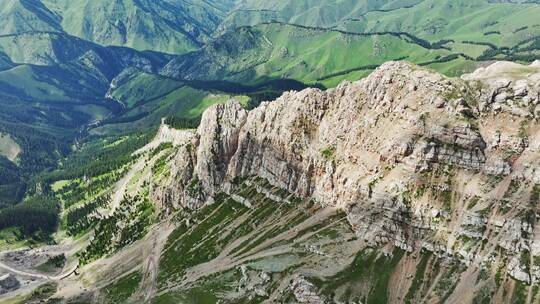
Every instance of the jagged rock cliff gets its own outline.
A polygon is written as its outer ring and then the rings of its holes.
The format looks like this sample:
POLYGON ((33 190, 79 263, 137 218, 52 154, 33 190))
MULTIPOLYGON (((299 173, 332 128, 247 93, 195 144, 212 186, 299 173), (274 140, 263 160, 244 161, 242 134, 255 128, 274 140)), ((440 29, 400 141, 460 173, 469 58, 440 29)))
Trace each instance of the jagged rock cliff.
MULTIPOLYGON (((503 269, 515 279, 530 284, 540 281, 540 227, 537 223, 540 186, 540 66, 538 62, 528 66, 509 63, 496 63, 459 79, 452 79, 404 62, 390 62, 381 66, 366 79, 353 83, 346 82, 334 89, 323 91, 315 89, 287 93, 275 101, 263 104, 249 113, 236 102, 211 107, 204 115, 199 129, 185 136, 172 162, 172 172, 168 182, 155 189, 154 196, 165 205, 175 209, 181 207, 197 208, 212 201, 222 191, 231 193, 241 179, 257 177, 300 197, 311 199, 322 205, 344 210, 358 237, 375 246, 393 245, 410 252, 426 250, 442 258, 457 260, 470 269, 488 269, 493 277, 503 269)), ((250 207, 249 199, 243 203, 250 207)))

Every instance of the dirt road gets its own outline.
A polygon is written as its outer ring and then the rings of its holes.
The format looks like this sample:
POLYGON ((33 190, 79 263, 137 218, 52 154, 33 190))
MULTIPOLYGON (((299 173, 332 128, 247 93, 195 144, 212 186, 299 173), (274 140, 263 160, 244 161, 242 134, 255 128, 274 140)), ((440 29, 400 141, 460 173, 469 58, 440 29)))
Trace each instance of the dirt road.
POLYGON ((155 231, 153 237, 152 246, 147 254, 143 268, 143 279, 138 294, 137 298, 141 300, 145 303, 150 303, 156 294, 157 288, 157 283, 159 260, 161 253, 170 234, 174 230, 175 226, 171 221, 167 221, 161 223, 155 231))
POLYGON ((135 175, 135 174, 143 169, 146 163, 146 159, 142 158, 136 162, 130 169, 127 174, 118 181, 115 186, 114 191, 113 189, 114 194, 112 198, 110 211, 111 215, 117 209, 125 194, 129 183, 135 175))

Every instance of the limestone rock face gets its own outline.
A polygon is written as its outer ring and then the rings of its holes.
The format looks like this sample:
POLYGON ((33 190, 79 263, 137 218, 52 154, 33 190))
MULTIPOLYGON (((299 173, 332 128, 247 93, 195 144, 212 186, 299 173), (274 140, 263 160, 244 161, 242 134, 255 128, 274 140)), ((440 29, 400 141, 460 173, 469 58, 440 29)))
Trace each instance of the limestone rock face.
POLYGON ((203 116, 197 134, 199 138, 199 148, 197 151, 197 163, 195 167, 195 173, 200 181, 201 187, 211 195, 214 195, 224 181, 226 172, 231 159, 236 152, 240 130, 247 118, 247 112, 237 103, 230 103, 228 104, 215 106, 206 111, 203 116))
POLYGON ((508 62, 497 62, 485 68, 479 69, 472 74, 464 75, 462 78, 468 81, 477 81, 483 84, 481 91, 483 97, 479 100, 481 109, 491 109, 510 113, 520 116, 533 116, 538 117, 539 113, 540 93, 540 69, 537 63, 534 63, 529 66, 523 66, 516 63, 508 62))
POLYGON ((173 159, 172 170, 172 178, 168 183, 153 195, 165 205, 176 207, 197 207, 211 198, 221 187, 224 181, 228 165, 237 148, 240 129, 245 122, 247 115, 247 111, 243 109, 239 103, 233 102, 214 106, 204 113, 199 129, 195 132, 191 131, 172 131, 165 125, 160 126, 156 140, 172 138, 172 142, 179 146, 178 151, 173 159))
MULTIPOLYGON (((186 136, 175 157, 170 181, 161 191, 159 197, 175 207, 196 207, 211 201, 215 195, 232 187, 237 179, 255 176, 298 196, 312 199, 321 204, 345 210, 358 236, 373 244, 391 244, 410 251, 422 248, 442 257, 457 259, 467 265, 485 265, 495 258, 527 255, 540 257, 540 239, 536 234, 540 227, 536 224, 540 173, 540 128, 538 110, 540 79, 540 65, 524 66, 506 63, 497 63, 460 79, 452 79, 404 62, 390 62, 383 65, 366 78, 355 83, 345 82, 336 88, 325 91, 314 89, 286 93, 275 101, 264 103, 248 113, 236 102, 211 107, 204 115, 199 129, 190 136, 186 136)), ((530 282, 540 280, 540 267, 528 265, 534 259, 514 259, 507 271, 517 279, 530 282), (526 277, 523 269, 531 270, 526 277)))

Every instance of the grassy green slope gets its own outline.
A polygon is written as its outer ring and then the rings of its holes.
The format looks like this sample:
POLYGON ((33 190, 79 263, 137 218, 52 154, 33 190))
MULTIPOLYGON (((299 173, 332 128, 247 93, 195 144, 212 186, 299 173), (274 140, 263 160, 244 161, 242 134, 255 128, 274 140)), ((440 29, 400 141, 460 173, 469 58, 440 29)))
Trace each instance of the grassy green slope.
POLYGON ((248 0, 240 3, 222 24, 222 28, 233 28, 237 26, 253 25, 274 20, 285 22, 302 24, 308 26, 319 26, 326 27, 333 26, 346 19, 361 16, 367 12, 375 10, 391 10, 401 7, 413 5, 422 1, 419 0, 407 0, 403 1, 385 0, 332 0, 328 1, 310 0, 248 0))
POLYGON ((8 56, 14 63, 24 63, 38 65, 52 65, 75 59, 80 56, 86 51, 96 46, 83 40, 60 33, 44 32, 30 32, 26 33, 3 36, 0 36, 0 50, 8 56))
POLYGON ((89 77, 83 73, 78 73, 74 68, 68 67, 61 69, 45 67, 39 67, 27 65, 22 65, 0 73, 0 83, 1 93, 0 95, 25 98, 35 100, 55 102, 71 102, 75 103, 83 98, 88 101, 99 100, 98 93, 106 88, 105 84, 94 81, 90 81, 86 86, 80 84, 89 81, 89 77))
POLYGON ((0 9, 0 35, 13 34, 34 31, 61 31, 60 18, 48 9, 38 0, 3 0, 0 9))
MULTIPOLYGON (((444 49, 427 49, 402 37, 389 34, 371 35, 358 35, 321 29, 303 27, 278 23, 269 23, 249 28, 245 27, 235 31, 227 33, 207 46, 201 51, 176 58, 164 68, 163 73, 172 77, 194 79, 226 79, 231 81, 256 83, 269 78, 289 78, 311 83, 319 82, 332 87, 355 71, 361 71, 363 75, 377 65, 389 60, 404 59, 416 62, 431 61, 451 53, 444 49)), ((355 74, 352 78, 359 78, 355 74)))
POLYGON ((316 31, 285 25, 268 25, 263 27, 264 35, 275 45, 279 45, 287 50, 287 56, 275 52, 266 64, 258 66, 254 69, 258 75, 286 76, 286 78, 301 79, 311 82, 318 81, 330 86, 335 85, 342 80, 339 74, 349 70, 360 69, 392 60, 403 59, 415 62, 434 60, 437 55, 447 55, 446 50, 428 50, 418 45, 408 42, 401 38, 389 35, 358 36, 326 31, 316 31))
POLYGON ((137 70, 126 70, 117 78, 114 84, 115 88, 111 93, 112 97, 119 101, 127 107, 132 108, 140 104, 160 97, 170 93, 175 90, 183 86, 183 83, 175 80, 169 79, 152 74, 145 73, 137 70))
POLYGON ((365 15, 361 19, 349 20, 345 23, 345 28, 349 30, 366 32, 381 31, 403 31, 413 34, 430 41, 437 41, 443 39, 452 39, 458 42, 470 40, 491 43, 501 46, 511 47, 532 35, 540 35, 540 21, 537 17, 540 13, 540 8, 539 4, 525 3, 521 4, 509 3, 491 3, 486 0, 469 1, 461 0, 446 0, 442 1, 432 0, 427 0, 412 7, 388 12, 371 12, 365 15))
POLYGON ((0 38, 0 48, 12 58, 9 58, 20 65, 15 66, 9 62, 4 63, 8 66, 0 74, 0 96, 7 96, 37 102, 94 103, 100 101, 104 103, 104 96, 109 87, 111 80, 128 67, 143 69, 150 72, 158 69, 168 60, 168 56, 152 53, 142 53, 126 48, 105 48, 65 34, 45 33, 30 33, 8 37, 0 38))
POLYGON ((467 1, 440 1, 434 0, 397 2, 393 1, 261 1, 245 1, 236 8, 220 27, 224 31, 239 25, 250 25, 254 27, 226 32, 205 50, 176 59, 163 71, 168 76, 195 78, 222 78, 238 81, 258 81, 260 77, 290 78, 310 82, 318 81, 332 87, 344 79, 357 79, 366 75, 370 66, 375 66, 385 60, 402 59, 429 66, 448 75, 455 76, 476 69, 478 61, 501 60, 531 61, 540 58, 540 23, 537 17, 540 13, 540 7, 537 2, 526 1, 491 1, 487 0, 467 1), (197 64, 189 66, 194 60, 197 64))
POLYGON ((132 0, 113 1, 103 0, 46 0, 44 4, 62 16, 62 27, 69 33, 79 37, 105 45, 127 46, 140 50, 150 50, 171 53, 182 53, 198 48, 210 35, 213 30, 224 16, 233 1, 188 1, 170 0, 162 1, 140 0, 136 1, 132 0), (214 2, 218 2, 215 6, 214 2))

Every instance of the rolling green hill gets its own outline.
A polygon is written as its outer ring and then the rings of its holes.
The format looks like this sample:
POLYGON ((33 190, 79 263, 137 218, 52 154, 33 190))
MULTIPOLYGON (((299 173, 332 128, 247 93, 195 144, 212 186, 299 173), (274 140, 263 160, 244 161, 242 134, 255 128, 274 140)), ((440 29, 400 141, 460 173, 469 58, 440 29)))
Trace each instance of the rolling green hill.
POLYGON ((353 0, 332 0, 328 1, 310 0, 272 0, 268 1, 262 0, 246 0, 238 2, 236 7, 228 16, 221 25, 221 29, 229 29, 244 26, 255 25, 266 22, 275 21, 300 24, 307 26, 312 26, 329 27, 334 26, 349 18, 357 18, 368 12, 376 10, 385 10, 390 11, 398 8, 412 6, 422 1, 420 0, 407 0, 403 1, 387 0, 365 0, 361 1, 353 0))
POLYGON ((141 51, 148 50, 178 54, 199 48, 211 35, 234 4, 233 0, 220 1, 170 0, 163 1, 137 0, 108 1, 101 0, 5 0, 0 9, 0 36, 36 32, 46 32, 65 33, 106 46, 127 46, 141 51))
POLYGON ((76 59, 84 53, 95 46, 91 43, 62 33, 48 32, 28 32, 26 33, 0 36, 0 51, 4 52, 13 62, 37 65, 53 65, 76 59))
POLYGON ((167 117, 182 121, 182 124, 192 127, 196 126, 204 110, 213 104, 224 103, 232 99, 239 101, 247 108, 253 107, 265 100, 270 100, 279 96, 286 90, 299 90, 307 87, 301 82, 289 80, 267 80, 255 85, 243 85, 233 82, 224 81, 190 80, 180 80, 165 76, 146 72, 136 69, 127 69, 117 77, 113 81, 107 94, 108 98, 123 105, 124 109, 119 115, 102 121, 90 132, 94 134, 123 134, 137 130, 142 131, 159 124, 162 118, 167 117))
POLYGON ((67 32, 75 36, 104 45, 126 46, 139 50, 149 50, 179 54, 199 48, 210 36, 213 31, 218 25, 232 4, 232 0, 224 1, 201 1, 191 0, 187 1, 175 0, 158 1, 146 0, 124 0, 120 1, 98 0, 47 0, 43 2, 53 11, 62 17, 61 27, 67 32))
POLYGON ((322 83, 326 86, 334 86, 345 78, 358 79, 380 64, 390 60, 407 60, 415 62, 426 62, 435 61, 451 54, 446 48, 428 48, 404 35, 393 33, 381 33, 362 35, 352 32, 344 32, 273 22, 228 32, 204 47, 201 51, 180 56, 171 61, 163 70, 163 74, 171 77, 187 79, 203 79, 207 80, 226 79, 232 81, 254 83, 270 78, 290 78, 313 84, 322 83))
POLYGON ((379 31, 388 31, 407 32, 432 42, 442 40, 453 40, 457 42, 468 41, 492 43, 500 47, 512 47, 524 40, 539 33, 540 22, 537 17, 540 12, 540 6, 532 3, 515 4, 509 3, 494 3, 484 0, 473 1, 455 0, 445 0, 441 1, 431 0, 426 0, 414 6, 389 12, 373 11, 366 14, 361 18, 347 20, 339 27, 352 31, 372 32, 379 31))
POLYGON ((60 32, 62 29, 60 24, 61 18, 52 12, 39 0, 3 0, 0 9, 0 35, 16 34, 33 31, 51 31, 60 32))
POLYGON ((64 34, 36 32, 0 38, 0 49, 6 53, 5 57, 19 64, 15 66, 6 60, 6 69, 0 73, 0 96, 7 96, 15 98, 44 102, 64 103, 95 103, 103 99, 112 79, 125 69, 130 67, 152 72, 159 70, 170 58, 166 55, 148 52, 142 53, 128 48, 112 47, 107 48, 64 34))
POLYGON ((180 56, 171 61, 162 71, 164 75, 184 79, 224 79, 241 82, 256 82, 267 77, 290 78, 310 83, 320 82, 327 86, 334 86, 344 79, 356 80, 384 61, 400 59, 431 67, 452 77, 472 70, 484 61, 495 60, 513 60, 531 62, 540 56, 540 23, 536 17, 540 14, 540 5, 533 3, 490 2, 486 0, 470 1, 427 1, 331 1, 322 3, 317 1, 245 1, 239 4, 221 26, 223 34, 205 46, 199 51, 180 56), (322 11, 332 16, 321 15, 322 11), (236 29, 241 25, 250 25, 236 29))

